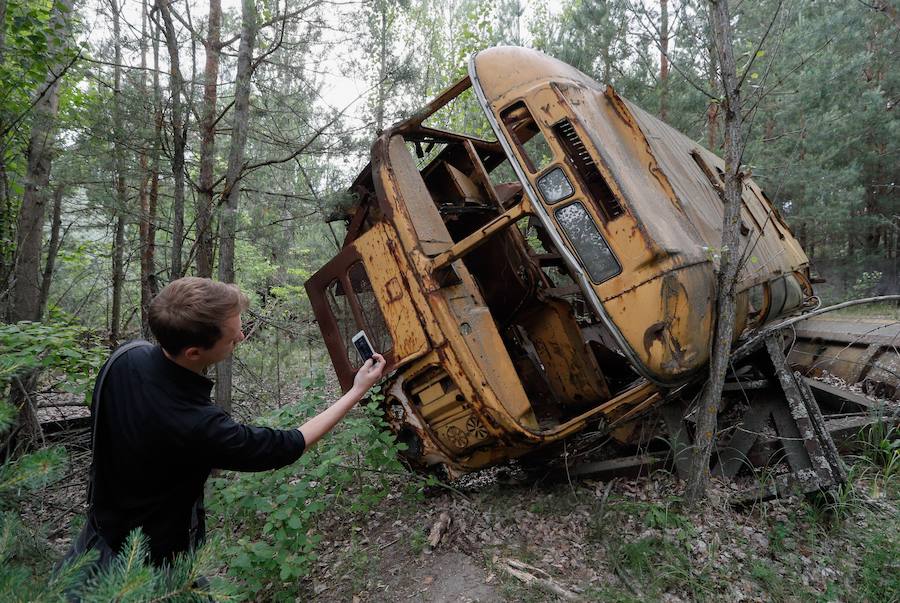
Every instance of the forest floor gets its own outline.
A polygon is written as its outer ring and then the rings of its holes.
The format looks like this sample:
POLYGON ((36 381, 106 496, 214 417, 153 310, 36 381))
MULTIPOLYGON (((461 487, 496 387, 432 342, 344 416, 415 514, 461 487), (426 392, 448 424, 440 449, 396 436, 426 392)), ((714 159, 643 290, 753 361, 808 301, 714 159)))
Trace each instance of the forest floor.
POLYGON ((739 493, 734 483, 713 482, 707 502, 694 511, 682 507, 683 482, 664 470, 636 479, 566 481, 565 476, 552 482, 529 479, 513 468, 495 468, 466 476, 446 487, 434 487, 418 502, 403 496, 401 482, 376 511, 355 518, 339 517, 320 527, 324 536, 315 570, 308 580, 309 596, 318 601, 407 601, 440 602, 549 601, 571 597, 593 601, 900 601, 900 467, 879 464, 876 454, 848 457, 850 480, 831 501, 820 496, 766 501, 739 509, 730 504, 739 493), (440 538, 433 548, 428 541, 440 532, 440 538))
MULTIPOLYGON (((900 471, 896 456, 882 455, 875 450, 848 458, 851 479, 832 501, 819 497, 774 500, 736 509, 731 503, 739 489, 732 483, 713 482, 708 500, 696 511, 682 506, 683 483, 665 470, 634 479, 568 481, 565 476, 537 481, 510 465, 468 475, 448 485, 427 487, 423 495, 410 496, 411 475, 392 476, 393 488, 375 510, 362 514, 344 510, 325 513, 314 529, 324 538, 316 549, 317 561, 302 584, 302 599, 329 602, 382 602, 549 601, 571 597, 591 601, 900 601, 900 471)), ((66 549, 72 534, 72 517, 83 511, 83 472, 74 469, 33 514, 40 516, 54 551, 48 551, 48 564, 66 549)), ((70 447, 73 462, 86 468, 87 452, 70 447)), ((337 387, 332 379, 324 388, 334 395, 337 387)), ((889 438, 874 444, 889 452, 889 438)))
POLYGON ((310 590, 317 601, 548 601, 564 590, 587 601, 900 601, 900 521, 896 483, 889 493, 881 477, 857 468, 842 500, 830 502, 792 499, 765 502, 735 511, 727 501, 734 491, 724 484, 714 484, 709 501, 696 511, 685 511, 680 505, 681 483, 663 471, 641 479, 547 485, 511 482, 496 472, 486 472, 456 486, 458 491, 435 491, 419 504, 406 504, 398 495, 387 500, 381 509, 348 525, 331 526, 319 553, 318 568, 310 580, 310 590), (450 517, 449 527, 433 550, 428 543, 429 534, 443 513, 450 517), (531 584, 513 576, 510 566, 536 578, 531 584))

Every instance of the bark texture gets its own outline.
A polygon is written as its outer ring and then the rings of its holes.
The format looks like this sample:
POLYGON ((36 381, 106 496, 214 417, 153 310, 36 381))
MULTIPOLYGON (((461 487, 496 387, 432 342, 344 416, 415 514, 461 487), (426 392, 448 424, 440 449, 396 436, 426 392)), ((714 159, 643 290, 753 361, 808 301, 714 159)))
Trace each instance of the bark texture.
MULTIPOLYGON (((142 150, 140 159, 143 176, 139 195, 140 215, 139 231, 140 251, 141 326, 143 338, 150 338, 151 334, 148 320, 149 306, 158 289, 155 267, 155 228, 158 191, 160 144, 163 121, 161 95, 159 79, 159 60, 158 37, 151 26, 151 33, 153 40, 153 90, 152 99, 154 129, 149 152, 142 150)), ((147 33, 149 7, 148 0, 144 0, 143 5, 141 59, 142 68, 140 85, 144 98, 148 98, 146 77, 147 33)))
POLYGON ((178 40, 168 0, 156 0, 156 5, 163 22, 163 35, 168 51, 170 67, 170 88, 172 107, 172 171, 174 180, 173 193, 170 277, 173 281, 183 275, 182 256, 182 248, 184 237, 184 192, 185 178, 184 169, 186 140, 183 105, 182 101, 184 82, 180 67, 178 40))
MULTIPOLYGON (((238 55, 232 128, 232 137, 225 183, 223 210, 220 225, 219 264, 218 279, 224 282, 230 283, 235 281, 234 258, 237 208, 240 194, 240 180, 244 166, 244 157, 249 121, 249 104, 251 81, 253 66, 252 55, 258 29, 256 8, 254 0, 242 0, 242 23, 238 55)), ((232 379, 232 358, 217 364, 216 397, 217 401, 225 410, 231 410, 232 379)))
POLYGON ((703 391, 697 422, 694 453, 686 493, 686 502, 695 503, 705 496, 709 475, 709 464, 717 428, 717 416, 728 365, 734 331, 735 315, 735 283, 740 261, 739 236, 741 197, 743 186, 743 175, 740 168, 743 146, 740 90, 736 70, 729 13, 727 0, 710 0, 710 20, 720 68, 720 82, 723 98, 725 133, 724 173, 725 199, 722 245, 718 270, 715 330, 713 338, 709 378, 703 391))
POLYGON ((203 277, 211 277, 213 266, 213 242, 212 221, 215 151, 215 137, 217 98, 217 85, 220 61, 221 29, 222 13, 220 0, 209 0, 209 30, 205 45, 206 55, 204 78, 204 93, 203 108, 199 126, 201 138, 200 151, 200 168, 196 209, 196 259, 197 275, 203 277))
MULTIPOLYGON (((32 120, 27 153, 27 163, 24 192, 17 222, 16 251, 13 273, 12 303, 10 309, 11 322, 27 320, 40 322, 42 313, 41 294, 42 290, 40 261, 41 257, 45 209, 48 202, 49 182, 54 148, 60 84, 69 63, 67 53, 70 17, 72 13, 72 0, 56 0, 53 6, 47 38, 47 47, 50 57, 48 72, 43 83, 36 91, 32 109, 32 120)), ((34 391, 37 383, 37 371, 14 379, 11 389, 10 402, 17 410, 17 420, 6 448, 28 447, 31 443, 42 439, 41 429, 30 393, 34 391)))
POLYGON ((122 293, 125 278, 124 271, 124 247, 126 206, 127 202, 125 168, 125 148, 122 141, 124 135, 123 124, 121 73, 122 54, 119 0, 110 0, 113 17, 113 30, 115 63, 114 69, 113 106, 113 122, 116 204, 112 211, 115 217, 115 227, 112 254, 112 299, 110 317, 109 340, 112 347, 117 346, 120 336, 122 293))
POLYGON ((68 35, 69 16, 72 12, 72 0, 57 0, 52 11, 50 31, 63 33, 46 37, 48 50, 53 58, 43 84, 37 89, 32 111, 32 122, 27 153, 27 165, 25 177, 25 188, 17 222, 15 263, 13 273, 12 303, 10 314, 12 322, 24 320, 40 321, 40 263, 45 212, 48 199, 48 193, 61 79, 66 67, 65 52, 66 48, 65 39, 68 35))
POLYGON ((44 269, 41 281, 41 289, 39 301, 40 308, 39 312, 42 317, 46 313, 50 288, 55 267, 55 263, 58 252, 61 246, 61 215, 62 201, 65 191, 65 186, 59 183, 54 190, 50 234, 44 269))

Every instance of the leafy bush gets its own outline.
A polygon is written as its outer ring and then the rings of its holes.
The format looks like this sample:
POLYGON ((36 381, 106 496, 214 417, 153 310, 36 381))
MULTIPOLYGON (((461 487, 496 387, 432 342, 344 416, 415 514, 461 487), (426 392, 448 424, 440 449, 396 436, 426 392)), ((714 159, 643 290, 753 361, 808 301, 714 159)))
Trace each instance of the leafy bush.
POLYGON ((71 325, 22 321, 17 323, 0 325, 0 389, 1 394, 11 380, 35 370, 45 370, 65 376, 58 384, 63 391, 83 395, 88 402, 96 372, 108 353, 86 328, 71 325))
MULTIPOLYGON (((246 595, 255 598, 293 600, 298 592, 298 579, 306 575, 316 557, 315 549, 322 537, 314 532, 317 521, 328 511, 339 508, 344 512, 366 513, 383 500, 391 489, 391 475, 406 472, 396 456, 402 447, 387 430, 377 402, 383 397, 375 387, 361 406, 362 413, 354 413, 343 420, 339 428, 305 453, 297 463, 275 471, 232 475, 214 480, 215 493, 208 505, 224 525, 223 533, 236 537, 221 549, 230 574, 239 580, 246 595)), ((318 393, 307 395, 298 405, 283 408, 272 416, 268 422, 274 426, 290 428, 299 426, 323 404, 324 398, 318 393)))

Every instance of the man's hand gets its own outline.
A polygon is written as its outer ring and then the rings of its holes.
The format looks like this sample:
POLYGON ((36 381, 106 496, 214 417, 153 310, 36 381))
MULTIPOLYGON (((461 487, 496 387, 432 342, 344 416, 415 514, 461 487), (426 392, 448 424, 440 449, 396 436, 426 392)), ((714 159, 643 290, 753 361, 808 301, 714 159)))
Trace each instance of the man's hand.
POLYGON ((366 393, 382 376, 386 363, 382 355, 375 353, 359 370, 354 379, 353 388, 329 407, 302 425, 299 429, 303 435, 308 448, 314 444, 324 435, 334 427, 366 393))
POLYGON ((357 390, 361 395, 368 391, 382 376, 386 364, 385 360, 381 354, 375 353, 371 359, 367 360, 357 373, 354 379, 353 389, 357 390))

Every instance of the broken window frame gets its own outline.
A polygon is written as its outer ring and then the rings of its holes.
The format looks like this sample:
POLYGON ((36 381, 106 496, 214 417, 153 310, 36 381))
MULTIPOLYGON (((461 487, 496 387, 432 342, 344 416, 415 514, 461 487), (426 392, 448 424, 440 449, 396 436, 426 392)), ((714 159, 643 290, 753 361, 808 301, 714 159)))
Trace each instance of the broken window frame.
POLYGON ((531 173, 541 173, 556 160, 556 153, 547 139, 539 122, 535 120, 531 111, 524 99, 517 99, 499 112, 501 121, 510 139, 515 145, 526 166, 531 173), (549 156, 536 157, 534 152, 528 147, 536 144, 544 147, 543 153, 549 152, 549 156), (524 128, 529 128, 530 136, 524 137, 520 134, 524 128))

